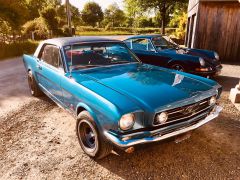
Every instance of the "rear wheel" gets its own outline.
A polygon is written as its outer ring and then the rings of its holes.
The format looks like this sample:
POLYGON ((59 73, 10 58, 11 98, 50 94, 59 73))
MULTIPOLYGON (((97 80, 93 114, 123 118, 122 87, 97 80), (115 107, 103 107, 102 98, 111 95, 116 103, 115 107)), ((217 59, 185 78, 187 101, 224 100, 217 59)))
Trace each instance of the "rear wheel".
POLYGON ((184 69, 183 65, 179 64, 173 64, 172 66, 171 64, 171 69, 174 69, 175 70, 184 72, 185 71, 185 67, 184 69))
POLYGON ((77 136, 81 147, 86 154, 91 157, 95 159, 99 159, 103 158, 111 153, 112 149, 112 145, 109 144, 102 136, 98 131, 97 127, 93 119, 90 114, 86 111, 82 111, 78 116, 78 118, 76 128, 77 136))
POLYGON ((30 91, 32 95, 33 96, 38 97, 43 95, 43 94, 38 85, 31 71, 29 71, 28 74, 28 83, 30 91))

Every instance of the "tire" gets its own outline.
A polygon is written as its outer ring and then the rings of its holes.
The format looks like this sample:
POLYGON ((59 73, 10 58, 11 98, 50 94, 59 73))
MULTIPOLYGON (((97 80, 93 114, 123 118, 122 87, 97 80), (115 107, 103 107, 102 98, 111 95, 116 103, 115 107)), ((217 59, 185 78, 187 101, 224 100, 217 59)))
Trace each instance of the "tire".
POLYGON ((43 95, 43 93, 40 89, 31 71, 29 71, 28 74, 28 83, 30 91, 32 96, 37 97, 39 97, 43 95))
POLYGON ((170 68, 178 71, 185 72, 185 69, 183 65, 179 64, 172 64, 170 67, 170 68))
POLYGON ((90 114, 86 111, 82 111, 78 116, 78 117, 76 125, 76 131, 79 143, 82 149, 86 154, 94 159, 101 159, 105 157, 110 154, 113 148, 112 145, 107 142, 104 137, 100 134, 96 125, 93 119, 90 114))

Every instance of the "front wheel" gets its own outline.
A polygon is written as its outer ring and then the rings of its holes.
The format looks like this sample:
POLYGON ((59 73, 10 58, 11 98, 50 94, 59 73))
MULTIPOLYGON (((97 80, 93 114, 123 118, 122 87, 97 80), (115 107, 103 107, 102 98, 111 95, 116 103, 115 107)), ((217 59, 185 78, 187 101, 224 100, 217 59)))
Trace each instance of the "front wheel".
POLYGON ((112 145, 111 145, 107 142, 106 141, 98 131, 97 127, 93 119, 90 114, 86 111, 82 111, 78 116, 78 118, 76 126, 76 131, 79 142, 81 147, 86 154, 91 157, 95 159, 99 159, 103 158, 111 153, 112 149, 112 145))
POLYGON ((173 64, 172 66, 171 64, 171 69, 172 69, 183 72, 185 71, 185 67, 184 69, 183 65, 179 64, 173 64))
POLYGON ((28 78, 27 76, 28 80, 28 83, 30 91, 32 95, 33 96, 38 97, 43 95, 43 94, 38 85, 31 71, 28 72, 28 78))

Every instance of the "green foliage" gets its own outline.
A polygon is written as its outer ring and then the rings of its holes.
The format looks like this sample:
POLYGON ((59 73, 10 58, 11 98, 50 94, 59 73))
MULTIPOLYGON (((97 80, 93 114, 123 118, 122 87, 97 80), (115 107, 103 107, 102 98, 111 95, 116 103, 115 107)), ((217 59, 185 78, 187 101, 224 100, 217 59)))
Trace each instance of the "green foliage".
POLYGON ((29 21, 23 25, 23 30, 22 32, 25 37, 31 38, 31 33, 34 33, 34 38, 37 39, 45 39, 49 36, 47 27, 43 19, 44 18, 38 17, 40 18, 37 18, 33 20, 29 21))
POLYGON ((0 44, 0 60, 12 57, 21 56, 24 54, 31 54, 35 52, 37 45, 38 47, 38 42, 32 41, 26 41, 24 42, 18 42, 9 44, 1 43, 0 44))
POLYGON ((125 16, 124 12, 120 9, 119 8, 117 4, 115 2, 114 4, 107 6, 109 7, 105 10, 104 15, 104 25, 110 26, 113 27, 120 27, 124 25, 125 17, 125 16))
POLYGON ((44 8, 46 4, 46 0, 40 0, 42 1, 36 0, 27 0, 26 6, 28 11, 28 16, 27 20, 32 20, 39 17, 39 11, 40 11, 44 8))
MULTIPOLYGON (((158 28, 138 28, 120 27, 109 27, 106 31, 106 28, 96 28, 88 26, 89 27, 83 26, 79 27, 78 26, 76 33, 78 35, 120 35, 137 34, 148 34, 152 33, 156 34, 160 34, 160 29, 158 28)), ((166 28, 166 34, 170 35, 174 33, 176 29, 177 28, 166 28)))
POLYGON ((179 39, 182 39, 183 41, 186 31, 187 17, 187 13, 183 12, 182 12, 179 14, 174 16, 174 18, 170 21, 170 25, 173 27, 176 27, 176 31, 174 35, 179 39))
POLYGON ((165 34, 165 27, 167 23, 166 23, 169 17, 169 15, 172 11, 175 6, 176 3, 182 4, 180 3, 185 3, 188 1, 186 0, 136 0, 136 1, 141 8, 147 10, 147 9, 152 10, 153 10, 160 15, 161 19, 162 30, 162 34, 165 34))
POLYGON ((40 15, 42 19, 43 19, 46 26, 49 32, 53 34, 54 35, 58 35, 60 34, 59 23, 57 16, 57 14, 56 9, 50 6, 47 7, 40 12, 40 15))
POLYGON ((136 0, 124 0, 126 16, 127 18, 126 23, 128 27, 136 27, 138 26, 138 22, 137 22, 140 17, 143 16, 144 12, 146 12, 146 9, 143 9, 142 6, 140 6, 138 1, 136 0))
POLYGON ((0 19, 0 34, 2 37, 6 36, 11 33, 11 29, 12 31, 11 27, 7 21, 4 21, 0 19))
POLYGON ((26 4, 24 0, 0 0, 0 19, 4 21, 8 22, 9 26, 16 31, 19 30, 23 22, 24 22, 27 15, 27 13, 26 4))
POLYGON ((176 28, 176 31, 174 35, 179 39, 184 40, 184 37, 186 32, 187 16, 187 3, 181 3, 183 4, 176 3, 174 9, 173 14, 172 12, 172 17, 169 24, 170 27, 176 28))
POLYGON ((95 27, 96 25, 96 23, 100 23, 103 19, 103 13, 101 8, 97 3, 93 2, 89 2, 84 5, 84 9, 82 11, 82 19, 86 25, 92 25, 90 26, 95 27))
POLYGON ((138 23, 138 27, 142 28, 147 27, 154 27, 154 23, 152 18, 148 18, 144 16, 143 16, 139 18, 138 23))

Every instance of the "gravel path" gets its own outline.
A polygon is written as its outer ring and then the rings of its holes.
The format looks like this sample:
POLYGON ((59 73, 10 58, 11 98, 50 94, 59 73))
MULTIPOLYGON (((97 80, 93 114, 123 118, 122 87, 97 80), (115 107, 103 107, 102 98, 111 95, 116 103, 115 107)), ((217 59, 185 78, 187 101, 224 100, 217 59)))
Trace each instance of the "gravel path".
POLYGON ((0 179, 6 180, 7 179, 239 179, 240 175, 240 112, 227 100, 229 91, 239 80, 239 76, 235 74, 228 76, 224 74, 215 79, 224 86, 224 90, 220 103, 224 108, 219 118, 212 122, 200 128, 193 133, 190 139, 177 144, 172 141, 166 141, 153 144, 151 146, 145 145, 138 149, 133 154, 119 153, 115 153, 100 161, 94 161, 83 153, 77 141, 75 133, 75 120, 66 112, 55 105, 52 101, 45 97, 39 99, 31 98, 28 93, 24 71, 21 64, 16 60, 0 62, 0 79, 1 89, 0 103, 1 107, 0 128, 0 179), (13 62, 18 68, 14 69, 15 75, 11 75, 9 67, 13 62), (4 107, 6 104, 13 107, 4 107), (21 94, 20 99, 17 93, 21 94), (17 92, 13 91, 17 87, 17 92), (16 102, 17 106, 13 106, 16 102))

